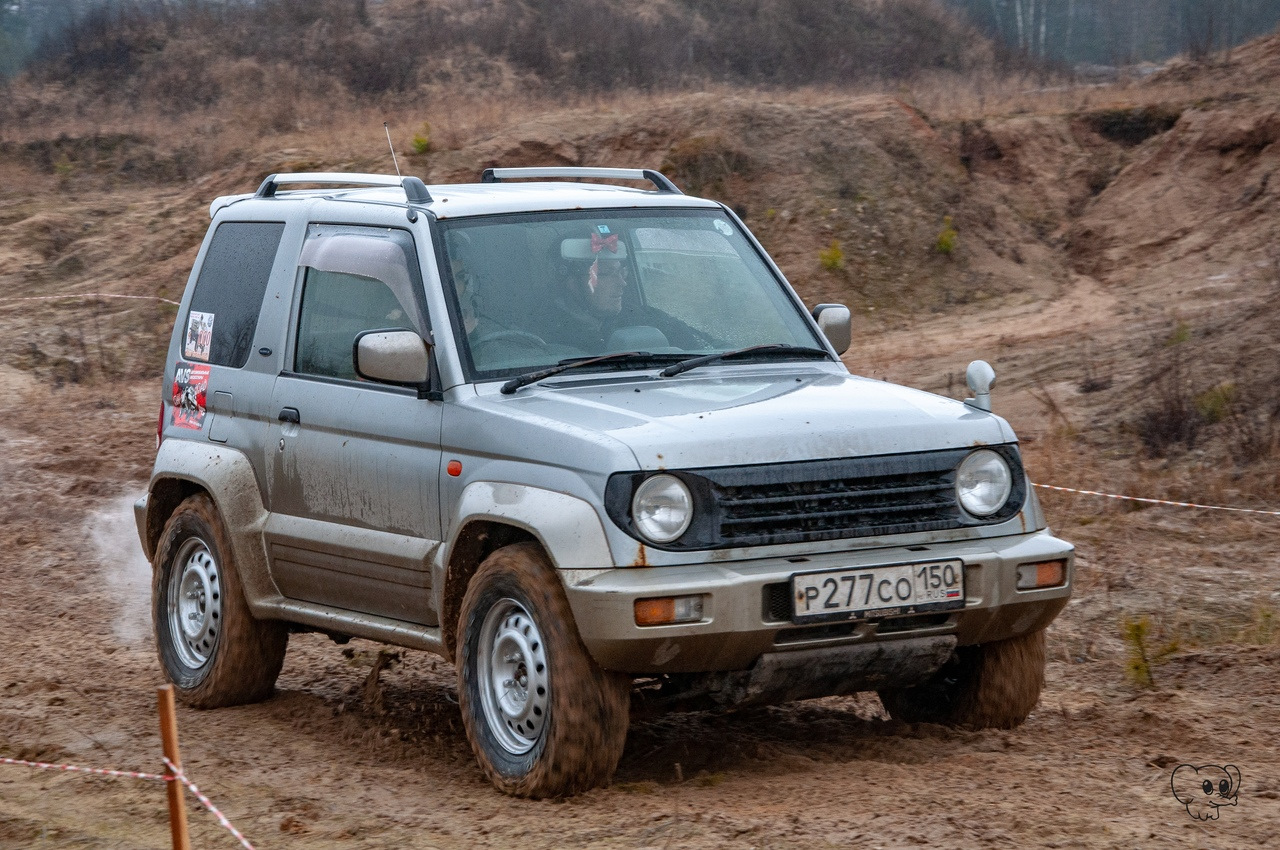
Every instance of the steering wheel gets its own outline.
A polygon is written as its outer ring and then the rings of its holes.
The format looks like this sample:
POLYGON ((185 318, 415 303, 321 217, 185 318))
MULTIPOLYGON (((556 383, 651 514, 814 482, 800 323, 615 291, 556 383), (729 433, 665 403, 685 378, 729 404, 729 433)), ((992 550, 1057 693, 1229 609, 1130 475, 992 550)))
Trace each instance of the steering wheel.
POLYGON ((505 340, 515 342, 521 342, 543 348, 548 344, 541 338, 529 332, 507 329, 503 329, 483 334, 478 338, 469 342, 473 348, 505 340))
POLYGON ((495 361, 499 363, 523 352, 541 355, 548 351, 548 344, 541 338, 529 332, 507 329, 485 332, 470 342, 472 357, 477 363, 495 361))

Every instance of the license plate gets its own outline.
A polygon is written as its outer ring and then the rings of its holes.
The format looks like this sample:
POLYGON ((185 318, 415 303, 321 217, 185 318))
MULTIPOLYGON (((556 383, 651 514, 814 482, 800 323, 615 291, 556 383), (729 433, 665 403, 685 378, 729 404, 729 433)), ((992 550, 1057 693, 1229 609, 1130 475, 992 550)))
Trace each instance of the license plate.
POLYGON ((907 615, 924 612, 964 608, 965 599, 963 567, 960 561, 941 561, 800 574, 793 575, 792 583, 795 622, 822 620, 845 620, 907 615))

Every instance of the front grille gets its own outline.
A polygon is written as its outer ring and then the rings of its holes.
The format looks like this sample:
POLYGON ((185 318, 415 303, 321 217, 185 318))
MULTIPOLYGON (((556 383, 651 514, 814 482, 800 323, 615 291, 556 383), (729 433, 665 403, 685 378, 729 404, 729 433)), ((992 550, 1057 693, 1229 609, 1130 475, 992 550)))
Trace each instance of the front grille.
MULTIPOLYGON (((972 450, 966 449, 803 462, 666 471, 686 482, 695 500, 695 517, 687 532, 677 541, 661 548, 676 550, 740 547, 925 532, 1002 522, 1016 514, 1025 500, 1026 486, 1016 445, 989 446, 1008 461, 1013 475, 1013 490, 1005 507, 995 515, 980 520, 961 511, 955 496, 955 468, 972 450)), ((628 473, 612 476, 606 495, 606 506, 616 522, 639 540, 629 516, 630 498, 646 474, 628 473)))
POLYGON ((933 530, 951 527, 958 514, 954 493, 954 469, 860 475, 863 470, 840 470, 835 477, 816 476, 784 481, 722 485, 714 488, 716 508, 719 514, 719 536, 725 545, 755 545, 787 538, 813 540, 933 530))

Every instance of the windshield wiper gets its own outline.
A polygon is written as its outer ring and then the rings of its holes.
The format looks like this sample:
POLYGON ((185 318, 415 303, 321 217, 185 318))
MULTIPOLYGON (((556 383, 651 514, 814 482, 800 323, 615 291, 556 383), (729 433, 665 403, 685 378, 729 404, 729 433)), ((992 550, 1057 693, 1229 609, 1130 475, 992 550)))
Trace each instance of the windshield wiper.
POLYGON ((785 344, 767 344, 751 346, 734 350, 695 357, 675 364, 658 373, 663 377, 671 377, 701 366, 725 359, 748 355, 756 356, 783 357, 804 356, 808 357, 819 356, 826 359, 829 355, 825 350, 810 347, 796 346, 785 344))
POLYGON ((520 388, 566 371, 586 366, 613 362, 640 361, 650 363, 654 361, 669 362, 670 355, 638 351, 609 354, 590 358, 573 358, 560 361, 558 365, 515 377, 501 386, 501 394, 514 394, 520 388))

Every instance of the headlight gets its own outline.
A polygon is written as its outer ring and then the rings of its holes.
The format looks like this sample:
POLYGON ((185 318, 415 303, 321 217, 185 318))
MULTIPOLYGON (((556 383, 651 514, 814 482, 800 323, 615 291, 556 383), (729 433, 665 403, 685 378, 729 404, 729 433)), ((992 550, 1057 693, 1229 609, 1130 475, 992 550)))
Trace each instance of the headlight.
POLYGON ((688 528, 692 519, 693 507, 690 491, 679 479, 670 475, 660 474, 647 478, 637 489, 632 500, 632 517, 636 528, 646 539, 659 544, 669 543, 680 537, 688 528))
POLYGON ((1012 477, 1008 464, 1001 456, 991 450, 978 450, 967 456, 957 469, 956 482, 956 494, 961 505, 969 514, 979 517, 989 516, 1000 510, 1009 498, 1012 488, 1012 477))

